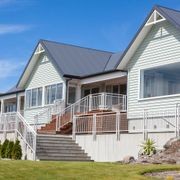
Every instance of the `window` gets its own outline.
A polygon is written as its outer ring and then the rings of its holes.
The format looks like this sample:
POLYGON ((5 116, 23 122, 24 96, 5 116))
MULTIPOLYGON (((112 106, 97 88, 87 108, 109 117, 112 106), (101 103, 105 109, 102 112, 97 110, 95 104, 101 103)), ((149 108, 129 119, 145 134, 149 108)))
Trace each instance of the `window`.
POLYGON ((119 92, 119 86, 117 85, 113 85, 113 93, 118 94, 119 92))
POLYGON ((180 93, 180 63, 173 63, 175 64, 171 64, 163 66, 145 70, 141 71, 141 79, 140 96, 141 98, 145 98, 152 97, 169 95, 178 94, 180 93))
POLYGON ((26 93, 26 107, 28 108, 32 107, 41 106, 42 104, 42 88, 34 88, 36 89, 27 90, 26 93))
POLYGON ((62 99, 63 88, 63 84, 61 83, 57 84, 50 85, 45 87, 45 104, 53 104, 55 100, 59 100, 62 99))
POLYGON ((73 104, 75 102, 76 98, 76 87, 70 86, 69 85, 68 98, 68 104, 73 104))
POLYGON ((122 84, 121 86, 120 84, 120 94, 122 94, 126 95, 127 93, 127 85, 126 84, 122 84))
POLYGON ((12 103, 8 103, 10 104, 5 105, 5 111, 6 113, 11 112, 15 112, 16 110, 16 104, 12 103))
POLYGON ((92 90, 88 89, 85 89, 84 92, 84 97, 89 95, 91 92, 90 91, 92 90))
POLYGON ((91 93, 94 94, 99 93, 99 88, 98 87, 96 88, 92 88, 91 93))

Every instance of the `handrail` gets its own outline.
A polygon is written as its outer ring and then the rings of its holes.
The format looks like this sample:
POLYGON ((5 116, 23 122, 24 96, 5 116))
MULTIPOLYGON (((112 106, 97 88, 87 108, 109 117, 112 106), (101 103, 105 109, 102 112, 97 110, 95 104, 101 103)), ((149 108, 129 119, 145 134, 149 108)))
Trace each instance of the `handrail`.
POLYGON ((37 130, 37 125, 38 125, 40 120, 43 119, 44 122, 45 118, 47 122, 46 122, 47 124, 50 120, 51 121, 52 114, 53 115, 55 115, 62 111, 62 107, 64 104, 64 100, 56 100, 53 102, 55 103, 49 106, 45 107, 44 111, 37 113, 34 117, 34 129, 37 130))
POLYGON ((11 131, 15 132, 15 139, 16 139, 18 135, 19 135, 28 148, 32 151, 34 159, 35 161, 36 157, 36 140, 37 134, 34 130, 28 123, 20 113, 21 112, 15 112, 17 113, 12 112, 14 113, 9 113, 1 114, 0 117, 0 130, 2 130, 4 132, 11 131))
POLYGON ((109 93, 104 92, 102 93, 90 94, 86 96, 72 104, 67 107, 61 111, 58 115, 58 119, 56 119, 56 130, 58 130, 66 124, 67 124, 73 120, 73 116, 77 113, 76 110, 82 113, 86 113, 88 111, 94 110, 100 108, 105 109, 103 108, 110 109, 112 110, 113 106, 113 102, 116 105, 122 104, 122 109, 125 110, 126 110, 126 95, 109 93), (61 117, 68 112, 70 117, 70 119, 69 120, 62 123, 61 121, 61 117), (83 112, 81 112, 81 109, 83 109, 83 112), (121 99, 122 97, 122 103, 121 101, 120 97, 121 99), (115 98, 114 100, 112 99, 115 98))
POLYGON ((36 140, 37 134, 34 130, 26 121, 22 115, 18 112, 16 114, 16 125, 15 130, 21 137, 25 143, 31 150, 33 153, 33 158, 35 161, 36 157, 36 140))

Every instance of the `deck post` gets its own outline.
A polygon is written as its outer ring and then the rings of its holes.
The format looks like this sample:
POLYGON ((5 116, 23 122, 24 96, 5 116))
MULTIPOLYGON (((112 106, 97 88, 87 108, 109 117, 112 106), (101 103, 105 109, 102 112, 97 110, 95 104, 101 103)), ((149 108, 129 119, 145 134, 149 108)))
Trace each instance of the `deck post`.
POLYGON ((93 139, 95 142, 96 138, 96 114, 93 114, 93 124, 92 129, 93 133, 92 131, 93 135, 93 139))
POLYGON ((16 141, 17 137, 18 125, 18 119, 17 114, 16 112, 15 125, 15 134, 14 141, 16 141))
POLYGON ((144 109, 143 114, 143 139, 146 140, 147 136, 146 138, 147 134, 146 136, 147 131, 146 133, 147 130, 146 123, 146 117, 147 119, 146 115, 146 111, 144 109))
POLYGON ((74 141, 76 138, 76 116, 73 116, 73 122, 72 126, 73 124, 72 137, 74 141))
POLYGON ((175 116, 176 114, 175 121, 176 119, 175 128, 175 134, 177 138, 180 138, 180 114, 179 109, 180 111, 179 106, 179 104, 176 104, 176 109, 175 114, 176 112, 175 116))
POLYGON ((116 112, 116 127, 117 141, 121 140, 120 139, 120 129, 121 115, 119 111, 117 114, 116 112))
POLYGON ((8 121, 6 113, 3 117, 4 123, 4 140, 6 140, 7 136, 7 119, 8 121))

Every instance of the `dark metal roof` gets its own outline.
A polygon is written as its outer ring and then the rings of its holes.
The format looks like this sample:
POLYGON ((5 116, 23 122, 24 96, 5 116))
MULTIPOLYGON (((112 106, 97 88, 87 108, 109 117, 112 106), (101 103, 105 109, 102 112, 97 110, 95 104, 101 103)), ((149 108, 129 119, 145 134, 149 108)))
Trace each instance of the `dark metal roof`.
POLYGON ((112 54, 112 55, 107 63, 105 68, 104 71, 106 71, 115 70, 119 63, 120 63, 121 59, 123 53, 121 52, 117 53, 112 54))
POLYGON ((66 76, 69 75, 77 77, 81 77, 99 73, 103 73, 103 72, 116 69, 116 65, 119 60, 119 54, 115 56, 115 53, 104 51, 88 48, 81 47, 67 44, 55 42, 44 40, 40 40, 40 42, 45 49, 45 50, 58 68, 59 68, 61 74, 66 76))
POLYGON ((119 62, 120 63, 132 45, 141 31, 145 25, 147 21, 150 17, 154 10, 157 10, 160 14, 161 12, 161 15, 165 17, 167 21, 174 25, 176 28, 180 29, 180 11, 165 7, 159 5, 155 5, 147 16, 146 18, 138 30, 133 38, 130 42, 129 45, 128 45, 123 53, 119 62))
POLYGON ((167 20, 178 28, 180 28, 180 11, 176 10, 161 6, 157 5, 153 8, 155 9, 161 13, 166 19, 167 20))
POLYGON ((18 88, 15 86, 13 87, 6 92, 4 93, 0 93, 0 97, 1 96, 9 95, 22 92, 26 91, 24 89, 18 88))

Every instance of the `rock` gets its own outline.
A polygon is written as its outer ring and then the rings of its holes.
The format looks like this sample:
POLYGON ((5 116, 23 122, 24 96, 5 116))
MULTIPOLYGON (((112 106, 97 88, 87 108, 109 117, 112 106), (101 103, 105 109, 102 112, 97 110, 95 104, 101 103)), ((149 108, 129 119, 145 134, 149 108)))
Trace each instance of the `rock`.
POLYGON ((166 164, 180 164, 180 140, 176 138, 173 138, 169 140, 164 146, 165 149, 163 150, 159 150, 154 154, 150 156, 145 155, 141 154, 140 153, 137 162, 142 163, 159 164, 165 163, 166 164))
POLYGON ((168 149, 172 144, 174 142, 178 140, 177 138, 171 138, 169 141, 168 140, 164 146, 165 149, 168 149))
POLYGON ((126 164, 135 162, 135 158, 132 156, 125 156, 123 159, 123 163, 125 163, 126 164))

